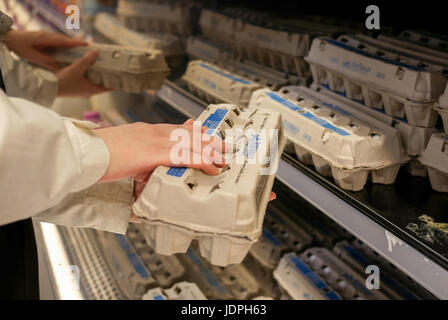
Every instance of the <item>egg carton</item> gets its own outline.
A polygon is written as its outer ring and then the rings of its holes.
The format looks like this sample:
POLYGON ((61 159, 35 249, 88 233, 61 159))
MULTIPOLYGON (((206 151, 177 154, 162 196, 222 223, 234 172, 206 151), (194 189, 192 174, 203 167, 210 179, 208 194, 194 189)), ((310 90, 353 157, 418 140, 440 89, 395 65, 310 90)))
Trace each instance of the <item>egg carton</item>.
POLYGON ((419 160, 428 170, 428 174, 432 188, 437 191, 442 192, 448 192, 448 134, 444 133, 434 134, 431 138, 425 151, 419 160))
POLYGON ((349 243, 357 250, 362 253, 370 259, 382 270, 381 277, 386 273, 387 273, 397 281, 404 285, 421 299, 434 299, 434 296, 425 289, 411 278, 396 267, 391 263, 381 256, 374 250, 358 239, 353 240, 349 243))
MULTIPOLYGON (((354 270, 364 277, 369 275, 366 271, 368 266, 377 264, 377 262, 372 259, 346 241, 338 242, 333 249, 333 253, 354 270)), ((411 290, 402 284, 399 279, 396 279, 384 270, 380 269, 380 276, 381 282, 379 291, 383 293, 392 299, 407 300, 416 300, 420 298, 411 290)))
POLYGON ((428 127, 436 126, 437 115, 433 108, 434 103, 441 93, 446 83, 446 79, 441 72, 431 71, 381 57, 347 45, 342 42, 325 37, 314 38, 309 54, 305 59, 310 65, 314 82, 328 87, 330 90, 344 94, 349 98, 363 103, 371 108, 384 109, 386 114, 400 118, 406 117, 407 121, 413 126, 428 127))
POLYGON ((219 44, 213 43, 201 36, 191 36, 187 38, 186 51, 191 59, 198 59, 207 61, 215 64, 223 61, 232 60, 236 58, 232 52, 221 46, 219 44))
POLYGON ((146 33, 142 33, 128 29, 114 16, 107 13, 100 13, 95 16, 94 26, 95 30, 112 42, 125 46, 162 51, 165 57, 178 56, 183 55, 185 51, 184 45, 179 37, 171 34, 154 32, 146 33))
POLYGON ((345 299, 350 300, 388 300, 387 296, 381 292, 374 289, 367 289, 365 282, 365 277, 361 276, 342 261, 326 248, 310 248, 300 255, 303 261, 315 272, 320 276, 337 292, 345 299))
POLYGON ((290 84, 306 84, 308 79, 299 77, 272 69, 249 60, 242 60, 238 58, 231 52, 224 49, 218 45, 210 42, 204 38, 198 37, 189 37, 187 41, 187 52, 191 58, 204 60, 218 65, 226 69, 271 89, 276 90, 283 86, 290 84))
POLYGON ((302 252, 306 248, 311 245, 313 240, 311 236, 285 215, 276 210, 268 209, 267 213, 265 217, 264 226, 262 232, 262 236, 251 248, 250 253, 261 265, 268 269, 272 270, 276 268, 283 254, 292 251, 298 253, 302 252))
POLYGON ((120 19, 126 27, 134 30, 148 32, 157 31, 155 32, 169 33, 184 36, 190 35, 192 31, 192 24, 190 14, 190 6, 188 5, 172 2, 155 1, 153 2, 130 0, 119 0, 116 12, 120 19))
POLYGON ((59 50, 52 54, 53 58, 58 62, 64 64, 70 64, 81 58, 90 50, 99 50, 99 56, 95 62, 87 71, 87 77, 93 84, 100 85, 112 89, 119 89, 129 93, 139 93, 149 89, 159 89, 170 71, 161 52, 156 50, 125 47, 117 45, 95 44, 90 44, 92 45, 76 47, 69 49, 59 50))
POLYGON ((141 227, 131 223, 128 228, 127 235, 128 240, 136 251, 147 269, 156 280, 159 286, 166 288, 172 285, 176 282, 183 279, 185 276, 186 272, 179 259, 175 256, 157 255, 152 248, 148 246, 144 238, 144 235, 141 227))
POLYGON ((251 246, 260 236, 265 211, 284 143, 280 113, 272 112, 244 111, 234 105, 209 105, 197 120, 208 127, 208 134, 224 138, 230 131, 238 134, 238 151, 233 154, 237 158, 222 169, 220 174, 216 176, 208 175, 199 170, 188 168, 171 168, 160 166, 153 172, 149 181, 138 200, 133 204, 133 212, 141 218, 145 224, 145 237, 149 244, 159 253, 168 255, 176 253, 186 252, 193 238, 198 239, 201 254, 213 264, 223 266, 234 263, 241 263, 251 246), (259 130, 267 130, 262 135, 259 130), (174 202, 172 194, 177 194, 174 202), (270 150, 268 155, 264 150, 270 150))
POLYGON ((206 9, 202 9, 199 20, 199 24, 202 33, 206 38, 224 46, 230 49, 235 49, 235 26, 236 20, 223 14, 210 10, 206 9))
POLYGON ((246 107, 249 102, 252 92, 260 88, 261 85, 216 65, 201 60, 189 61, 187 69, 182 78, 187 84, 189 90, 194 93, 199 97, 210 103, 231 103, 239 106, 246 107))
POLYGON ((419 156, 423 153, 432 134, 439 132, 439 130, 434 127, 430 128, 416 127, 411 125, 405 121, 390 116, 379 110, 368 107, 360 103, 347 98, 324 87, 319 85, 313 84, 312 89, 331 99, 326 103, 338 104, 350 107, 350 110, 358 110, 396 129, 400 134, 402 142, 407 154, 412 157, 419 156))
POLYGON ((389 42, 385 41, 380 38, 375 38, 371 37, 361 34, 355 34, 351 36, 363 42, 368 43, 381 49, 391 51, 395 53, 403 54, 409 57, 414 58, 421 59, 424 65, 431 64, 441 67, 442 72, 446 77, 448 74, 448 60, 440 58, 436 56, 423 52, 410 48, 406 48, 397 44, 393 42, 389 42))
POLYGON ((294 253, 288 253, 282 257, 278 266, 274 273, 274 277, 278 282, 284 294, 293 299, 298 300, 342 300, 341 296, 334 291, 326 282, 307 265, 305 264, 303 260, 294 253))
POLYGON ((446 39, 442 39, 436 35, 414 30, 406 30, 402 32, 396 37, 385 35, 379 35, 377 39, 391 43, 393 43, 407 49, 415 50, 441 59, 448 60, 448 42, 446 39))
POLYGON ((144 262, 138 254, 136 250, 127 239, 124 235, 102 232, 104 233, 99 234, 99 239, 103 248, 103 252, 115 278, 122 292, 130 299, 140 299, 147 290, 158 286, 157 280, 153 276, 146 266, 144 262))
POLYGON ((243 264, 235 264, 224 267, 211 266, 212 271, 216 276, 226 287, 232 294, 235 299, 240 300, 247 300, 256 296, 260 295, 261 289, 260 285, 258 281, 253 275, 251 271, 246 268, 243 264))
POLYGON ((440 96, 439 102, 435 107, 436 110, 440 115, 442 119, 445 133, 448 133, 448 84, 445 89, 444 94, 440 96))
POLYGON ((185 254, 178 255, 188 273, 188 277, 189 281, 192 281, 197 284, 200 289, 205 295, 208 299, 217 300, 227 300, 235 298, 230 291, 226 287, 217 277, 210 268, 195 250, 189 248, 185 254))
POLYGON ((267 89, 258 90, 253 94, 249 105, 249 109, 273 110, 282 113, 283 123, 287 140, 293 143, 298 159, 306 164, 314 164, 316 171, 325 176, 332 176, 337 184, 343 189, 357 191, 362 190, 370 174, 373 183, 390 184, 394 182, 404 158, 398 134, 395 130, 381 123, 370 125, 359 119, 345 115, 311 99, 303 99, 300 94, 285 87, 279 92, 274 92, 267 89))
POLYGON ((444 72, 448 71, 446 67, 447 62, 441 64, 432 62, 422 57, 406 53, 400 50, 399 46, 392 46, 394 45, 385 46, 384 42, 368 36, 342 35, 337 38, 337 41, 341 42, 349 46, 360 50, 370 55, 381 57, 382 59, 399 62, 415 68, 423 69, 430 72, 439 72, 443 74, 444 72))
POLYGON ((195 283, 189 282, 181 282, 176 284, 172 287, 168 289, 158 288, 150 289, 142 298, 142 300, 208 300, 205 296, 195 283))

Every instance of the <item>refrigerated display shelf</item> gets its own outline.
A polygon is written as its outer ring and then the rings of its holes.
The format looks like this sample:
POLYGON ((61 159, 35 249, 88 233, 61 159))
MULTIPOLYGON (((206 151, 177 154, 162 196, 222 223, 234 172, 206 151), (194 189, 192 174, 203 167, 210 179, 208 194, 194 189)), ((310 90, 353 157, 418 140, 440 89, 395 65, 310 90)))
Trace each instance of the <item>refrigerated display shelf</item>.
MULTIPOLYGON (((330 179, 322 176, 308 166, 301 163, 293 156, 284 153, 277 174, 278 179, 364 242, 440 299, 448 299, 448 233, 442 229, 426 228, 423 221, 418 218, 426 214, 436 222, 444 220, 448 206, 448 195, 433 191, 427 178, 411 177, 402 169, 395 184, 389 185, 380 185, 368 183, 364 190, 357 192, 344 191, 330 179), (410 229, 419 224, 418 234, 410 229)), ((157 95, 161 100, 187 117, 197 118, 207 104, 187 91, 181 82, 167 80, 157 95)))

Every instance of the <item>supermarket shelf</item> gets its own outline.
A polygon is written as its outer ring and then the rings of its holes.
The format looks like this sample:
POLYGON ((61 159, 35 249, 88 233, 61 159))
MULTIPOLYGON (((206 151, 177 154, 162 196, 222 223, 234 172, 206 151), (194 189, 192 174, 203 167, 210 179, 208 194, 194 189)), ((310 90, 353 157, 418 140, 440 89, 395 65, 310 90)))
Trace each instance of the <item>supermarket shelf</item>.
MULTIPOLYGON (((448 299, 448 247, 441 245, 432 245, 424 242, 405 228, 410 221, 415 222, 424 213, 442 217, 442 211, 448 207, 448 196, 429 191, 430 203, 420 207, 411 201, 419 201, 417 193, 427 197, 429 193, 417 191, 430 189, 427 179, 409 177, 405 174, 400 176, 401 185, 393 186, 368 185, 362 192, 347 192, 341 189, 330 180, 319 175, 312 169, 302 164, 289 155, 283 155, 277 174, 278 179, 379 253, 440 299, 448 299), (418 187, 414 193, 411 192, 404 198, 396 189, 406 189, 406 185, 418 187)), ((207 104, 193 96, 179 84, 172 81, 167 80, 157 95, 162 100, 188 117, 197 118, 207 104)))

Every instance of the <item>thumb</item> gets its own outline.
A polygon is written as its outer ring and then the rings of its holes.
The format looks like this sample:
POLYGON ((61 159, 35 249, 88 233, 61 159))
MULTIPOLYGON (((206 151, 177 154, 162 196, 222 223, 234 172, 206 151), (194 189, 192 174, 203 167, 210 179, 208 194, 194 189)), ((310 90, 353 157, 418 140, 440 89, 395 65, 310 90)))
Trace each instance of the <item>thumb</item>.
POLYGON ((84 56, 72 64, 71 67, 77 70, 78 72, 83 73, 92 65, 93 65, 97 58, 99 54, 100 53, 96 50, 92 50, 92 51, 87 52, 84 56))

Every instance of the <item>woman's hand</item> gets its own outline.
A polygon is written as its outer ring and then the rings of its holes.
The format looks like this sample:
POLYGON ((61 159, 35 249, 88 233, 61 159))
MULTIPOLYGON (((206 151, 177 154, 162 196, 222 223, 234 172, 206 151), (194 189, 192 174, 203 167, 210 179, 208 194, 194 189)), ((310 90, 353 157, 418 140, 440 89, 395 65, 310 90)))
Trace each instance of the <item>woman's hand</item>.
MULTIPOLYGON (((219 138, 213 137, 206 143, 202 143, 200 150, 195 150, 195 144, 191 142, 185 151, 190 154, 190 158, 185 161, 178 163, 173 163, 171 156, 171 151, 178 143, 178 141, 171 141, 170 137, 173 130, 180 129, 184 129, 188 136, 192 138, 194 125, 192 119, 182 125, 137 123, 107 128, 97 129, 93 131, 104 140, 109 150, 110 156, 110 160, 109 167, 100 181, 110 181, 128 177, 139 177, 139 181, 147 181, 151 173, 159 166, 165 166, 188 167, 199 169, 208 174, 215 175, 219 174, 219 168, 225 167, 225 160, 222 154, 225 153, 225 144, 219 138), (215 153, 210 156, 203 150, 212 145, 215 153), (192 159, 195 154, 200 160, 199 162, 192 159)), ((206 127, 201 127, 200 132, 195 134, 205 135, 206 127)))
POLYGON ((79 46, 86 46, 88 43, 78 38, 72 38, 56 33, 52 33, 44 31, 22 31, 10 30, 3 37, 2 42, 12 51, 22 58, 26 59, 31 62, 47 68, 53 71, 56 71, 60 69, 59 65, 51 56, 46 53, 46 50, 50 48, 69 48, 79 46))

